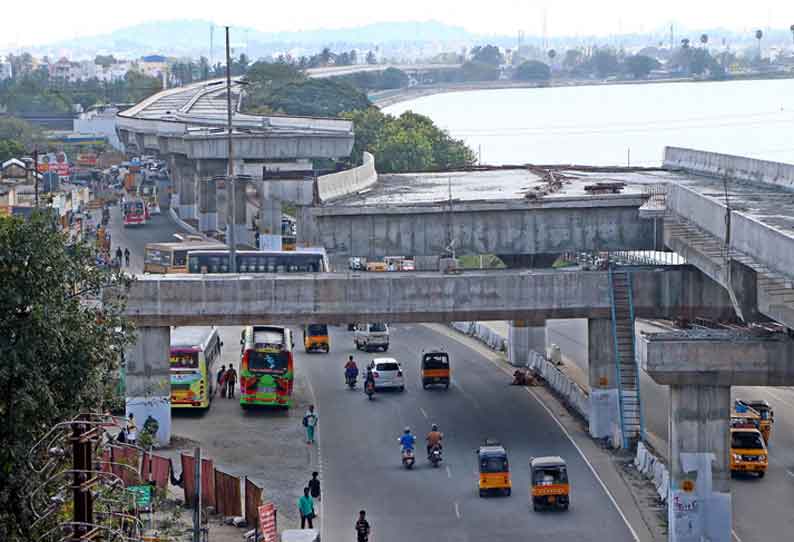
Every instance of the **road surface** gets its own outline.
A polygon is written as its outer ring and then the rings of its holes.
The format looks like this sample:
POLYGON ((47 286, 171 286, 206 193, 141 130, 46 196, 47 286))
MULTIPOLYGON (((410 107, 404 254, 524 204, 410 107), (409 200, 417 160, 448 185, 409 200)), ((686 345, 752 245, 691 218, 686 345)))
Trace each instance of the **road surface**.
MULTIPOLYGON (((744 542, 759 542, 777 540, 791 540, 794 536, 794 517, 791 513, 791 507, 794 502, 794 387, 775 388, 765 387, 737 387, 732 389, 732 397, 766 399, 776 412, 769 449, 770 466, 765 479, 758 479, 752 476, 743 476, 733 479, 731 485, 734 515, 734 540, 744 542)), ((547 322, 547 342, 559 345, 563 356, 587 371, 587 320, 577 319, 573 320, 556 320, 547 322)), ((667 446, 669 411, 669 396, 668 387, 657 384, 641 371, 641 389, 646 428, 667 446)), ((652 332, 662 330, 646 322, 638 322, 638 330, 643 329, 652 332)))

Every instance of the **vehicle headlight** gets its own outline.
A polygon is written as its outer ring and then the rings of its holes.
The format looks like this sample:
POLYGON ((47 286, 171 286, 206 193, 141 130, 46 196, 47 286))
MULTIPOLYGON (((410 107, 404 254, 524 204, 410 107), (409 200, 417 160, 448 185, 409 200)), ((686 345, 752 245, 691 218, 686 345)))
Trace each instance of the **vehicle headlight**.
POLYGON ((732 453, 734 461, 742 461, 743 459, 741 455, 736 453, 732 453))
POLYGON ((762 454, 763 455, 759 455, 758 458, 759 461, 767 461, 767 456, 762 454))

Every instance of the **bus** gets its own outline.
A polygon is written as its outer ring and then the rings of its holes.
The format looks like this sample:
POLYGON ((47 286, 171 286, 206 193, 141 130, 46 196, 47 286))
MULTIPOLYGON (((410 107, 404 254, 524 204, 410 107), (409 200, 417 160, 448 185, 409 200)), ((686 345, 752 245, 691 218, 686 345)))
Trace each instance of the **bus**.
POLYGON ((146 224, 148 216, 148 211, 142 199, 134 198, 125 198, 122 204, 123 224, 124 228, 131 225, 142 225, 146 224))
MULTIPOLYGON (((324 249, 302 249, 298 251, 236 251, 236 258, 237 272, 242 273, 304 273, 327 272, 329 268, 328 261, 324 249)), ((229 250, 192 250, 188 252, 188 273, 212 274, 229 272, 229 250)))
POLYGON ((146 243, 144 254, 144 273, 164 274, 179 273, 187 273, 188 252, 194 250, 225 250, 227 246, 218 242, 194 241, 183 241, 179 242, 146 243))
POLYGON ((208 409, 215 390, 215 382, 213 376, 213 369, 216 363, 220 358, 222 343, 215 327, 175 327, 171 329, 170 354, 171 408, 198 409, 208 409))
POLYGON ((144 202, 150 215, 158 215, 162 213, 159 204, 159 196, 157 184, 149 180, 142 182, 138 189, 138 195, 144 202))
POLYGON ((242 331, 241 340, 242 350, 240 366, 240 404, 243 409, 253 406, 274 406, 288 408, 291 404, 294 374, 293 341, 291 329, 282 326, 256 325, 247 327, 242 331))
POLYGON ((287 251, 294 251, 296 248, 297 237, 296 232, 296 220, 288 215, 283 215, 282 218, 281 230, 282 236, 282 250, 287 251))

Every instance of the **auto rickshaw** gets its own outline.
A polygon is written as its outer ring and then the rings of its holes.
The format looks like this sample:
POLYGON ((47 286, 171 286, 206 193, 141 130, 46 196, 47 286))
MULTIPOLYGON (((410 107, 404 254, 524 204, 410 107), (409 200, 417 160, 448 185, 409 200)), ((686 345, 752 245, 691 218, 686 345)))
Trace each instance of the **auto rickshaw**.
POLYGON ((304 326, 303 333, 305 352, 322 351, 326 353, 330 352, 330 341, 328 333, 328 329, 326 324, 309 324, 304 326))
POLYGON ((759 429, 762 434, 764 441, 768 444, 771 437, 771 429, 774 422, 774 412, 770 405, 767 401, 758 399, 750 400, 737 399, 736 402, 746 405, 756 412, 759 416, 759 429))
POLYGON ((509 464, 505 448, 495 441, 486 440, 484 445, 479 447, 477 451, 479 468, 479 480, 478 484, 480 497, 484 497, 492 492, 497 491, 507 496, 511 496, 511 479, 509 469, 509 464))
POLYGON ((536 512, 542 508, 548 508, 557 507, 567 511, 570 503, 570 489, 565 461, 560 456, 544 456, 530 459, 531 483, 531 497, 533 508, 536 512))
POLYGON ((451 373, 448 353, 441 351, 429 351, 423 352, 420 367, 420 373, 423 390, 431 385, 442 385, 449 390, 451 373))

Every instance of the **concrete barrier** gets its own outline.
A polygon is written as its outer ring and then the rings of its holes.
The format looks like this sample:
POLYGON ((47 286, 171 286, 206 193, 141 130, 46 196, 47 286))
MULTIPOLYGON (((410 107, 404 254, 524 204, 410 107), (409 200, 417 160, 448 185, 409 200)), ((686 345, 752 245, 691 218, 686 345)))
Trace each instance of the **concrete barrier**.
POLYGON ((460 332, 473 337, 486 345, 490 348, 496 351, 506 352, 508 340, 485 325, 474 321, 466 321, 462 322, 452 322, 451 326, 460 332))
POLYGON ((526 366, 535 373, 540 375, 555 392, 560 396, 566 404, 585 419, 589 421, 590 413, 590 404, 589 397, 586 391, 553 364, 548 361, 543 355, 534 351, 530 351, 529 359, 526 366))
POLYGON ((191 234, 196 235, 202 237, 206 241, 213 241, 213 239, 209 237, 188 223, 181 219, 176 211, 172 205, 169 209, 170 216, 177 226, 191 234))
POLYGON ((359 192, 371 187, 377 180, 377 173, 375 169, 374 157, 371 153, 363 152, 363 165, 351 169, 318 177, 317 181, 319 198, 321 202, 326 202, 359 192))
POLYGON ((689 172, 711 176, 722 177, 727 176, 733 179, 771 184, 794 190, 794 165, 725 154, 674 147, 666 147, 664 155, 663 168, 682 169, 689 172))
POLYGON ((634 463, 635 467, 647 478, 652 480, 656 489, 658 495, 662 502, 666 502, 668 497, 669 484, 670 482, 668 469, 661 460, 649 451, 643 442, 638 442, 634 463))

